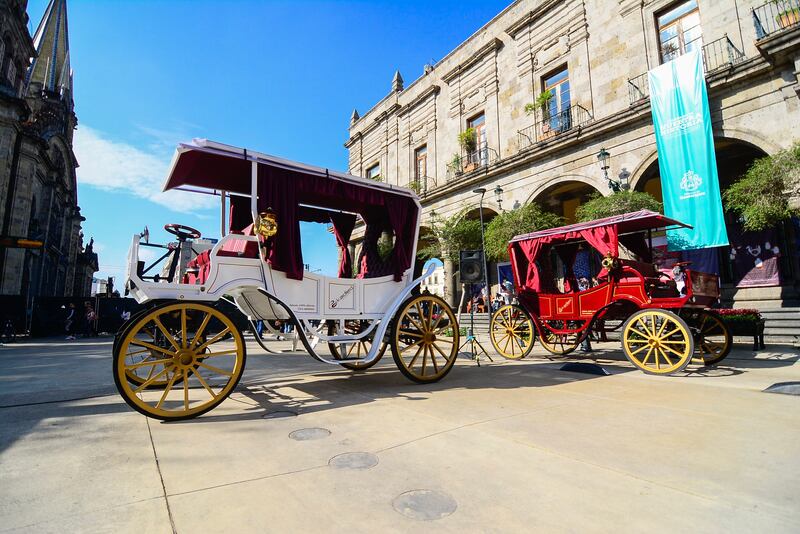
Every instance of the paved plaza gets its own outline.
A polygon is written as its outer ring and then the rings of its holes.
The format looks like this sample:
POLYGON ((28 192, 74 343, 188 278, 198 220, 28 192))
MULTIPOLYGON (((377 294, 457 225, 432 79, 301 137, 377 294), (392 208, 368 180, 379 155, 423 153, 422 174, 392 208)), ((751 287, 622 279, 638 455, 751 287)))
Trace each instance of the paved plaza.
POLYGON ((762 392, 774 383, 800 381, 797 349, 774 345, 755 355, 743 343, 716 369, 695 368, 679 377, 647 377, 623 360, 617 344, 602 345, 594 355, 611 376, 599 376, 558 370, 565 360, 547 360, 538 346, 526 361, 460 361, 442 383, 426 386, 413 385, 397 371, 389 354, 379 366, 359 374, 321 364, 300 353, 267 354, 249 342, 247 369, 235 393, 215 410, 194 420, 165 424, 133 412, 115 392, 111 372, 111 338, 34 341, 0 347, 0 532, 408 532, 424 530, 450 532, 794 532, 800 522, 800 397, 762 392))

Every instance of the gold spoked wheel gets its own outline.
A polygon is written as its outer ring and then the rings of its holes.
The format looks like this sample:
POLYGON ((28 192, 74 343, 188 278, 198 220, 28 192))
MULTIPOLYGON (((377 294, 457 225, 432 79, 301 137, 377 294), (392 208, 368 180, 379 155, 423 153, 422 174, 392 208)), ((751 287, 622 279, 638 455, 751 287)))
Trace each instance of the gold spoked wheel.
POLYGON ((490 337, 493 347, 499 354, 508 359, 521 359, 529 354, 535 341, 535 329, 531 318, 524 309, 516 305, 505 305, 497 310, 491 318, 490 331, 490 337))
POLYGON ((689 364, 694 350, 694 342, 688 324, 676 314, 666 310, 656 309, 644 309, 636 312, 627 319, 622 329, 622 344, 625 355, 634 365, 646 373, 665 375, 681 371, 689 364))
POLYGON ((680 314, 689 325, 694 335, 695 349, 695 356, 703 358, 703 363, 707 366, 717 364, 729 354, 732 347, 732 334, 719 315, 708 310, 687 310, 680 314))
POLYGON ((541 330, 541 334, 539 337, 539 341, 543 348, 554 355, 561 356, 566 355, 572 352, 580 345, 581 337, 579 333, 555 333, 550 329, 559 330, 567 329, 569 325, 565 321, 559 320, 542 321, 541 330))
MULTIPOLYGON (((364 358, 372 347, 373 338, 373 334, 371 334, 357 342, 347 344, 333 343, 328 343, 329 349, 334 359, 338 360, 357 359, 364 358)), ((387 347, 387 343, 382 343, 379 353, 376 359, 370 363, 366 364, 353 361, 341 361, 340 365, 350 370, 359 371, 365 370, 375 365, 383 356, 387 347)), ((349 335, 354 335, 359 333, 370 326, 370 321, 362 320, 347 320, 344 325, 344 332, 349 335)), ((340 330, 340 326, 339 321, 331 321, 328 330, 328 335, 336 335, 340 330)))
POLYGON ((451 308, 440 298, 434 295, 425 294, 411 297, 402 304, 393 322, 391 340, 393 358, 400 371, 411 380, 420 383, 430 383, 440 380, 450 371, 457 357, 459 341, 459 329, 456 317, 451 308))
POLYGON ((241 377, 246 357, 244 341, 238 329, 225 314, 207 304, 193 303, 176 303, 156 307, 131 324, 117 346, 113 362, 115 383, 124 400, 134 409, 147 416, 164 420, 177 420, 195 417, 210 410, 223 401, 235 387, 241 377))

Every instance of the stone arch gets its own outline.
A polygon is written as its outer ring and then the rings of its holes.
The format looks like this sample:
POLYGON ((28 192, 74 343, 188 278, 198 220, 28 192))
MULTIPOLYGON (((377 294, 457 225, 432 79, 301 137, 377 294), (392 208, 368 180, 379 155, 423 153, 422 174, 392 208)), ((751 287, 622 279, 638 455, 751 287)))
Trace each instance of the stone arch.
POLYGON ((498 215, 498 211, 488 206, 484 205, 482 209, 477 206, 470 210, 465 214, 465 219, 479 219, 482 210, 483 216, 483 220, 486 224, 498 215))
POLYGON ((536 200, 540 197, 542 193, 556 185, 571 182, 581 182, 593 188, 601 194, 606 195, 610 192, 607 184, 602 179, 589 176, 574 174, 565 174, 551 180, 547 180, 539 184, 533 189, 524 202, 526 204, 536 200))
POLYGON ((546 187, 541 187, 530 196, 527 202, 538 202, 543 208, 564 218, 565 224, 575 223, 577 208, 595 194, 604 194, 597 186, 597 181, 593 181, 570 179, 560 179, 548 183, 546 187))

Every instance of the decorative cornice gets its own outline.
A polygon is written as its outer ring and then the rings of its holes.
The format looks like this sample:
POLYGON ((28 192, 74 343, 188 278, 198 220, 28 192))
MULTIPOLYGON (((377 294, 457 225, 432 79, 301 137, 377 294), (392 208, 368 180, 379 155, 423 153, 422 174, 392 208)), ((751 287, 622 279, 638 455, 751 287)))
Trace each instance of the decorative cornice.
POLYGON ((441 77, 443 81, 448 84, 463 72, 467 70, 476 64, 489 54, 497 50, 503 46, 503 42, 499 38, 495 38, 477 50, 474 54, 441 77))
POLYGON ((441 87, 436 84, 432 84, 431 86, 423 91, 408 103, 402 106, 398 112, 398 115, 404 115, 432 96, 440 93, 441 87))
POLYGON ((547 12, 558 4, 563 3, 564 0, 547 0, 540 5, 526 14, 508 27, 506 28, 505 32, 514 39, 516 35, 527 26, 542 17, 547 12))

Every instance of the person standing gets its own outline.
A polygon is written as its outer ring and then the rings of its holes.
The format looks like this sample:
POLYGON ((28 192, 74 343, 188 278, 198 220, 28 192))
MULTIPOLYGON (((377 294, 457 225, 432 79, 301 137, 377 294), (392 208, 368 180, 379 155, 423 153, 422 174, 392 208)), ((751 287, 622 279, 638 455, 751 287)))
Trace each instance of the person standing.
POLYGON ((86 322, 84 331, 85 337, 92 337, 96 336, 96 327, 95 329, 96 314, 93 308, 87 300, 85 303, 85 318, 86 322))
POLYGON ((67 334, 66 340, 74 340, 75 338, 74 332, 76 317, 76 313, 75 304, 71 302, 68 307, 67 314, 65 321, 65 331, 67 334))

